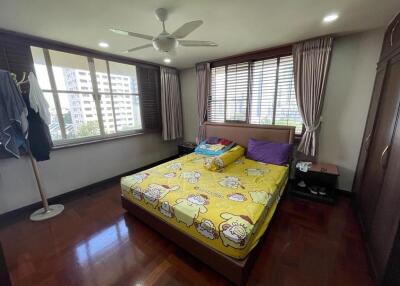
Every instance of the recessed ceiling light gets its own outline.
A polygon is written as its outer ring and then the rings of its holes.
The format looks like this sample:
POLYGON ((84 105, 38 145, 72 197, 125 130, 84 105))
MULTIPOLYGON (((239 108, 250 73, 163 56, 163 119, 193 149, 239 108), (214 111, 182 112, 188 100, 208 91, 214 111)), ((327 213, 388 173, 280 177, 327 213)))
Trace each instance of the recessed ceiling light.
POLYGON ((105 42, 99 42, 98 45, 103 48, 108 48, 109 46, 109 44, 105 42))
POLYGON ((332 13, 327 15, 323 18, 323 22, 325 23, 329 23, 333 22, 337 20, 339 16, 337 13, 332 13))
POLYGON ((171 63, 171 59, 169 58, 165 58, 163 61, 166 63, 171 63))

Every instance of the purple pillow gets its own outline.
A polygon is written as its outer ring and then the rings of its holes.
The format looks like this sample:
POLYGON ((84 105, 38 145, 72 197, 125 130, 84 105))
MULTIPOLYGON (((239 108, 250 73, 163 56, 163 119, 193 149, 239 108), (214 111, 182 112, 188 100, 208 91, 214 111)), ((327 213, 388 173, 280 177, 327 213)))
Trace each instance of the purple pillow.
POLYGON ((278 165, 285 165, 289 163, 289 156, 291 151, 292 145, 283 143, 277 143, 252 139, 249 139, 247 147, 247 152, 246 157, 253 160, 261 162, 273 164, 278 165))

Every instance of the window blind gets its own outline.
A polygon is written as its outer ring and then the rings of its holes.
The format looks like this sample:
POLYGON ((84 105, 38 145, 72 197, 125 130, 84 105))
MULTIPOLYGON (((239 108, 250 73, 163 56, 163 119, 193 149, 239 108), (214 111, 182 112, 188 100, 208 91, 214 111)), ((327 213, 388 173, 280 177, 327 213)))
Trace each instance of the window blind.
POLYGON ((213 122, 225 122, 225 91, 226 79, 225 66, 219 67, 211 69, 211 81, 210 94, 208 98, 208 110, 207 114, 208 118, 208 121, 213 122))
POLYGON ((241 63, 227 66, 226 71, 226 110, 225 121, 241 121, 246 122, 247 105, 249 82, 249 63, 241 63))
POLYGON ((252 68, 252 76, 250 114, 250 124, 274 124, 273 115, 275 102, 276 84, 278 61, 279 60, 276 58, 266 60, 254 62, 252 68))
POLYGON ((236 121, 253 124, 281 125, 296 126, 296 134, 301 134, 303 127, 302 120, 298 111, 295 95, 293 68, 293 56, 283 56, 257 61, 234 64, 212 68, 211 73, 211 84, 208 105, 208 120, 211 122, 223 122, 236 121))
POLYGON ((293 59, 292 55, 287 57, 281 57, 279 60, 279 69, 277 86, 276 101, 274 125, 279 125, 296 126, 296 134, 301 134, 303 125, 301 117, 298 110, 295 93, 294 78, 294 72, 293 59))

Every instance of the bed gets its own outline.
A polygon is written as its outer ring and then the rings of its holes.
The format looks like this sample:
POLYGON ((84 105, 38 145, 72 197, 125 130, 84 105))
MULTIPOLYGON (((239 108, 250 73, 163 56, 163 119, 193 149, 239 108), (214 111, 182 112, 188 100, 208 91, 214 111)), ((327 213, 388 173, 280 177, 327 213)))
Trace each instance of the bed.
MULTIPOLYGON (((224 168, 222 172, 212 172, 203 167, 205 156, 193 153, 121 179, 122 204, 125 209, 207 264, 236 284, 244 283, 256 255, 255 251, 273 216, 287 183, 289 170, 288 166, 280 166, 256 162, 243 157, 224 168)), ((206 123, 206 136, 220 136, 234 141, 245 147, 249 138, 285 143, 293 143, 294 127, 261 126, 232 124, 212 124, 206 123)))

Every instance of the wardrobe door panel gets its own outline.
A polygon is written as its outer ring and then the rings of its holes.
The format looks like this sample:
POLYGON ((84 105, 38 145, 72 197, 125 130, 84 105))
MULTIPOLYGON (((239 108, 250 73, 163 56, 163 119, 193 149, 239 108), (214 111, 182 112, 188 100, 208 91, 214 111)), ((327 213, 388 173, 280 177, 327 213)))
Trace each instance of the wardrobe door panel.
POLYGON ((366 123, 358 161, 357 166, 353 187, 353 191, 355 192, 357 197, 357 201, 359 201, 362 194, 362 189, 359 188, 361 184, 366 162, 368 150, 371 140, 372 134, 377 112, 385 76, 386 70, 386 63, 378 67, 373 91, 366 123))
POLYGON ((400 64, 399 59, 394 59, 388 66, 387 74, 378 110, 378 116, 376 120, 374 131, 368 151, 368 159, 366 165, 361 188, 363 189, 360 199, 360 204, 361 214, 363 218, 365 230, 369 233, 373 216, 374 216, 376 205, 379 195, 384 174, 386 161, 388 154, 388 147, 391 141, 400 97, 400 64))
POLYGON ((384 273, 396 235, 400 217, 399 206, 400 208, 400 126, 398 121, 395 134, 389 151, 390 155, 379 199, 377 204, 376 211, 371 224, 370 241, 370 247, 379 281, 383 278, 384 273))

